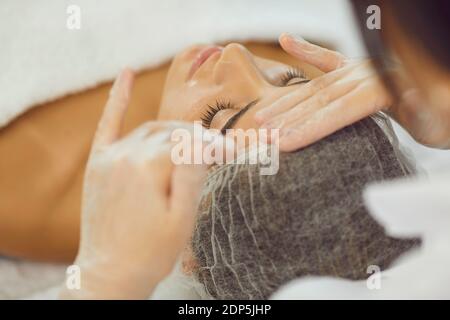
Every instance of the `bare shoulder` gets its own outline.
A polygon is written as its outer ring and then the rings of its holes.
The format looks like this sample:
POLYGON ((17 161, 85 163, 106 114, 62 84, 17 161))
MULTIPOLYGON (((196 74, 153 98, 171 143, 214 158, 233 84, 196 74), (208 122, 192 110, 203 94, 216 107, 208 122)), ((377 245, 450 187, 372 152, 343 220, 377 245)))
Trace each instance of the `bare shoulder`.
MULTIPOLYGON (((0 184, 0 254, 30 258, 39 260, 62 261, 70 261, 76 253, 78 247, 81 193, 84 170, 93 136, 111 85, 107 83, 96 88, 63 98, 34 108, 21 116, 0 131, 0 174, 2 178, 0 184)), ((167 66, 138 74, 132 101, 125 125, 125 131, 129 131, 141 123, 155 118, 158 110, 160 96, 167 66)))

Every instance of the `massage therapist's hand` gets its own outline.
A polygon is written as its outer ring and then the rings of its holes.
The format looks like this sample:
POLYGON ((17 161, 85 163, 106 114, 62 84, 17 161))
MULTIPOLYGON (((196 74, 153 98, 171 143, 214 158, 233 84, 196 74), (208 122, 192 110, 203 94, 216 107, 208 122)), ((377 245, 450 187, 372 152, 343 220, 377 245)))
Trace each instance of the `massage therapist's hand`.
POLYGON ((207 167, 203 165, 174 165, 170 158, 172 145, 170 138, 172 130, 181 126, 192 131, 193 124, 174 122, 150 122, 143 125, 123 138, 119 137, 121 126, 127 107, 133 80, 133 72, 125 70, 115 82, 96 133, 85 175, 82 204, 81 239, 78 255, 75 262, 81 269, 81 290, 71 290, 64 288, 60 296, 64 298, 100 299, 107 298, 148 298, 156 284, 169 273, 191 234, 194 224, 199 195, 206 173, 207 167))
POLYGON ((262 127, 271 128, 280 128, 280 150, 285 151, 292 151, 304 147, 329 135, 342 128, 378 111, 388 108, 392 102, 390 95, 385 91, 381 81, 371 66, 369 60, 361 61, 349 61, 340 53, 323 48, 287 34, 282 34, 280 38, 280 43, 284 50, 300 60, 315 66, 326 73, 301 86, 297 89, 275 101, 272 105, 256 113, 255 119, 262 127))

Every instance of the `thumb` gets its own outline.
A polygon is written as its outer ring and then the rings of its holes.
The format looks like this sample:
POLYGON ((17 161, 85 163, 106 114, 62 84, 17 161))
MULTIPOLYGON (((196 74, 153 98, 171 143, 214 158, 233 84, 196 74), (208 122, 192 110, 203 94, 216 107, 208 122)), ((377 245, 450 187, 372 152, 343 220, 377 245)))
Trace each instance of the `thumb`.
POLYGON ((183 229, 186 233, 187 238, 191 233, 195 223, 195 219, 200 199, 203 186, 207 176, 208 169, 208 165, 192 164, 183 164, 179 165, 176 165, 172 176, 170 207, 170 213, 179 221, 183 224, 183 229))
MULTIPOLYGON (((201 143, 202 160, 202 164, 182 164, 176 165, 172 174, 171 183, 170 212, 175 215, 179 215, 181 218, 185 218, 185 221, 190 220, 194 222, 203 186, 207 176, 208 170, 211 164, 211 159, 205 159, 204 151, 206 147, 212 147, 218 152, 219 156, 215 159, 218 164, 233 160, 234 152, 234 141, 221 135, 216 135, 198 125, 194 124, 194 129, 192 133, 194 134, 193 140, 187 143, 201 143), (217 150, 222 150, 223 154, 220 152, 217 150), (196 128, 200 130, 196 132, 196 128), (231 154, 230 159, 228 156, 231 154)), ((192 150, 189 146, 188 150, 192 150)))
POLYGON ((94 150, 106 145, 113 143, 119 137, 123 120, 125 116, 130 97, 130 93, 133 85, 134 75, 130 69, 125 69, 120 74, 114 83, 96 131, 93 143, 93 148, 94 150))
POLYGON ((346 60, 345 56, 335 51, 330 50, 308 42, 300 37, 292 35, 288 33, 283 33, 279 38, 279 42, 281 46, 286 52, 300 60, 316 67, 324 72, 328 72, 333 71, 345 65, 346 60))

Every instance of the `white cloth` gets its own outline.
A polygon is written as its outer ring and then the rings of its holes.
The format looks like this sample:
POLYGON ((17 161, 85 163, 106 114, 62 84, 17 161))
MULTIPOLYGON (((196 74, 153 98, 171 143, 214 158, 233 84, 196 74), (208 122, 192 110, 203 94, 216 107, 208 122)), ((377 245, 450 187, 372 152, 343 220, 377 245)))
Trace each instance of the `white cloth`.
POLYGON ((150 299, 155 300, 189 300, 212 299, 207 293, 202 284, 195 280, 193 276, 190 276, 183 274, 180 260, 175 266, 171 274, 158 284, 151 296, 150 299))
POLYGON ((299 33, 308 38, 335 44, 343 52, 350 55, 362 55, 350 11, 345 0, 321 1, 295 0, 276 2, 269 0, 119 0, 1 0, 0 5, 0 107, 0 128, 33 106, 65 95, 83 90, 113 79, 124 66, 129 66, 137 70, 153 67, 167 60, 184 48, 195 43, 206 43, 230 41, 259 40, 275 41, 281 32, 286 31, 299 33), (81 30, 71 30, 66 27, 69 15, 66 11, 69 5, 77 5, 80 9, 81 30))
POLYGON ((63 281, 65 274, 65 268, 63 265, 49 264, 16 260, 14 259, 0 258, 0 299, 13 299, 24 298, 34 293, 47 291, 51 287, 60 285, 63 281))

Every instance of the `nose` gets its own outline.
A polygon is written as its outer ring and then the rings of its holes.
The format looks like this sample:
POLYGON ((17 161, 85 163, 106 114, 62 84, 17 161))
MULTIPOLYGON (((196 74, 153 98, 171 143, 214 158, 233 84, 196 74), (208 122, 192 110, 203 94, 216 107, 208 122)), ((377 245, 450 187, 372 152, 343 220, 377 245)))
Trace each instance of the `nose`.
POLYGON ((267 82, 264 76, 256 65, 253 55, 243 46, 233 42, 225 47, 219 60, 214 67, 214 74, 213 74, 215 83, 223 85, 226 87, 232 87, 235 89, 250 91, 257 95, 267 86, 267 82))

